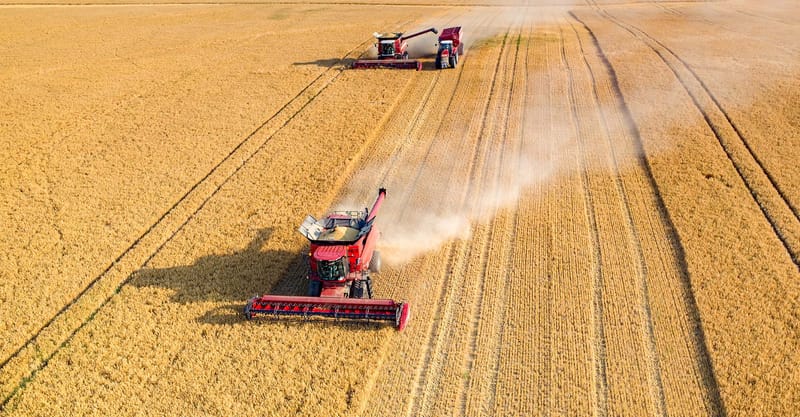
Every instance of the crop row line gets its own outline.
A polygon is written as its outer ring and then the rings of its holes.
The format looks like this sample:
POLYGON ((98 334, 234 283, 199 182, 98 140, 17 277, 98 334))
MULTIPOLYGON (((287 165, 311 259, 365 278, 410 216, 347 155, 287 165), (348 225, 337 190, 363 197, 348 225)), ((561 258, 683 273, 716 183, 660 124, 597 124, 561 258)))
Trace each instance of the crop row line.
MULTIPOLYGON (((382 164, 378 174, 373 177, 378 178, 369 189, 374 189, 379 185, 384 185, 391 174, 409 150, 418 145, 417 140, 421 136, 419 132, 429 115, 433 93, 438 85, 442 72, 437 69, 425 90, 423 97, 415 108, 411 119, 400 136, 400 140, 394 137, 395 144, 387 164, 382 164)), ((365 397, 369 397, 378 376, 385 365, 385 360, 388 353, 388 340, 381 348, 379 358, 365 385, 365 397)), ((363 400, 358 404, 358 414, 363 415, 367 402, 363 400)), ((436 137, 432 136, 427 144, 426 155, 430 153, 436 137)), ((455 94, 454 89, 448 101, 447 108, 452 104, 455 94)), ((456 77, 456 86, 461 79, 462 71, 458 70, 456 77)), ((440 119, 434 132, 438 132, 444 119, 440 119)), ((401 202, 400 206, 404 211, 408 210, 408 205, 401 202)), ((402 193, 405 197, 406 203, 409 193, 402 193)), ((448 25, 453 19, 448 20, 448 25)))
MULTIPOLYGON (((585 145, 583 140, 578 140, 577 145, 579 150, 580 174, 584 200, 594 256, 593 269, 593 290, 592 309, 594 317, 594 343, 593 347, 595 358, 595 388, 596 394, 595 415, 601 417, 608 416, 608 393, 606 339, 604 327, 603 290, 604 273, 601 260, 602 258, 600 240, 596 215, 593 203, 594 199, 590 184, 585 145)), ((578 117, 577 100, 573 72, 567 61, 563 32, 559 38, 561 64, 566 70, 570 114, 573 125, 580 136, 581 124, 578 117)))
POLYGON ((616 18, 600 6, 596 6, 600 14, 608 20, 628 32, 647 46, 667 65, 685 90, 711 130, 750 194, 755 201, 796 267, 800 270, 800 212, 789 200, 777 182, 754 151, 747 140, 718 100, 705 83, 688 63, 667 46, 638 27, 616 18), (712 106, 707 107, 700 102, 706 96, 712 106), (713 113, 720 113, 722 117, 714 117, 713 113), (698 84, 694 88, 691 83, 698 84))
POLYGON ((621 179, 620 168, 620 161, 611 138, 612 133, 605 113, 602 109, 601 101, 598 91, 598 84, 596 76, 586 58, 587 54, 577 29, 572 22, 569 22, 577 40, 584 65, 591 79, 593 100, 605 135, 612 164, 614 185, 621 199, 624 220, 633 249, 636 266, 636 273, 640 286, 642 297, 639 304, 644 317, 645 340, 651 372, 651 383, 657 414, 662 416, 666 416, 666 403, 659 360, 655 342, 655 334, 647 278, 647 267, 639 234, 634 224, 630 199, 621 179))
MULTIPOLYGON (((515 93, 523 94, 523 103, 527 101, 526 89, 527 77, 527 61, 531 34, 533 30, 533 22, 528 22, 529 27, 525 39, 525 47, 521 78, 517 78, 517 72, 520 67, 520 46, 522 39, 523 26, 521 26, 515 42, 514 60, 510 73, 511 78, 504 117, 502 152, 498 156, 498 161, 494 184, 501 183, 503 169, 517 170, 511 173, 512 177, 519 172, 524 159, 520 156, 523 139, 521 131, 510 133, 512 119, 511 115, 515 93), (505 144, 516 135, 516 143, 510 155, 505 152, 505 144), (511 161, 505 161, 510 156, 511 161), (521 82, 522 86, 517 85, 521 82)), ((499 321, 495 323, 497 343, 494 352, 490 387, 486 410, 490 413, 494 413, 497 407, 498 385, 502 352, 505 347, 506 333, 506 326, 511 306, 509 302, 513 290, 509 289, 509 282, 508 273, 513 270, 513 262, 516 245, 516 241, 512 239, 505 240, 500 239, 508 244, 503 247, 506 253, 500 270, 504 272, 497 277, 501 279, 499 286, 501 290, 498 296, 500 302, 496 304, 499 321)), ((507 231, 516 231, 519 224, 520 197, 514 201, 514 206, 511 212, 511 217, 504 226, 507 231)), ((498 227, 492 227, 492 233, 484 249, 486 254, 484 258, 488 261, 490 245, 488 243, 494 240, 498 227)), ((524 126, 527 106, 523 104, 521 126, 524 126)), ((496 217, 499 207, 495 207, 491 217, 496 217)), ((485 273, 481 280, 486 281, 485 273)), ((489 269, 487 264, 484 269, 489 269)))
POLYGON ((708 347, 696 299, 694 295, 687 265, 685 252, 654 175, 652 168, 646 156, 643 140, 622 92, 616 72, 601 47, 595 34, 589 26, 571 11, 570 16, 582 25, 589 35, 593 45, 605 69, 611 85, 612 91, 619 106, 629 135, 634 138, 636 149, 639 155, 644 155, 638 161, 641 168, 646 174, 646 179, 649 187, 653 192, 657 209, 664 229, 668 235, 667 240, 671 243, 674 254, 675 267, 679 271, 682 294, 691 325, 692 344, 699 364, 704 383, 709 412, 713 416, 725 416, 726 414, 708 347))
MULTIPOLYGON (((452 316, 454 305, 453 292, 459 290, 460 283, 455 283, 464 267, 464 253, 467 249, 466 241, 460 244, 449 246, 448 251, 447 268, 445 272, 444 282, 438 293, 433 323, 428 333, 425 352, 416 374, 414 384, 415 390, 408 409, 410 415, 418 415, 425 414, 431 395, 425 392, 424 387, 433 385, 432 378, 441 377, 440 373, 431 372, 431 368, 441 365, 441 355, 444 348, 442 344, 445 339, 447 317, 452 316)), ((478 127, 478 132, 482 132, 486 123, 487 116, 492 97, 496 94, 495 85, 499 66, 502 58, 506 42, 504 38, 489 84, 489 93, 483 106, 482 113, 478 127)), ((466 190, 471 189, 474 184, 474 163, 468 166, 466 190)), ((480 135, 478 143, 472 146, 470 161, 474 161, 478 158, 480 149, 480 135)), ((414 181, 416 185, 431 154, 427 154, 420 164, 420 168, 414 181)), ((464 149, 468 148, 469 134, 461 136, 461 144, 455 149, 464 149)), ((468 191, 462 195, 456 207, 465 207, 468 191)), ((467 61, 461 68, 462 73, 470 68, 467 65, 474 61, 467 61)), ((462 86, 460 91, 464 92, 469 91, 462 86)), ((452 97, 448 105, 452 105, 454 97, 452 97)), ((441 128, 441 123, 437 128, 437 133, 441 128)))

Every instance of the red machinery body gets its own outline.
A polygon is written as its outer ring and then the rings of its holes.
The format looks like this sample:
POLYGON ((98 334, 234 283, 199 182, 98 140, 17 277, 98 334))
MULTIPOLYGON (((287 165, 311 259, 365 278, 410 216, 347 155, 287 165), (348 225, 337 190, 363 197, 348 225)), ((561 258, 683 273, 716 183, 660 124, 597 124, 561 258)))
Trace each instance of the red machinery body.
POLYGON ((392 321, 399 331, 404 328, 410 312, 409 304, 386 299, 372 299, 372 285, 370 274, 380 272, 380 253, 375 249, 379 233, 373 223, 385 197, 386 189, 380 189, 376 200, 371 210, 357 211, 339 211, 330 213, 319 221, 308 215, 298 230, 310 241, 309 254, 308 291, 307 296, 289 296, 267 295, 251 298, 243 310, 247 318, 259 315, 280 315, 321 316, 339 318, 392 321))
POLYGON ((421 62, 415 59, 409 59, 408 46, 407 40, 429 32, 438 33, 435 28, 428 28, 428 29, 408 35, 399 32, 379 33, 374 34, 377 40, 376 47, 378 51, 378 55, 377 59, 367 60, 358 60, 354 62, 353 67, 357 69, 380 68, 411 69, 421 70, 422 66, 421 62))
POLYGON ((462 37, 462 28, 459 26, 442 29, 438 39, 439 47, 435 62, 436 69, 455 68, 458 63, 459 55, 463 54, 464 49, 462 37))

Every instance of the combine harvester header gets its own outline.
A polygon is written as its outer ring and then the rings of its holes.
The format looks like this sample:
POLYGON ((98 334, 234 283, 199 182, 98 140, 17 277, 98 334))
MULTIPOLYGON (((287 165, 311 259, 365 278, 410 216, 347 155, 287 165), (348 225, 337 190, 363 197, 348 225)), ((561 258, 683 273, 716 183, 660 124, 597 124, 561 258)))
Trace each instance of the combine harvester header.
POLYGON ((335 211, 320 220, 308 215, 298 231, 310 241, 309 255, 308 296, 289 296, 267 295, 251 298, 245 307, 244 314, 249 319, 258 315, 286 315, 307 317, 316 316, 360 320, 375 320, 392 322, 398 330, 404 329, 411 310, 407 303, 386 299, 372 299, 372 285, 370 273, 378 273, 381 267, 380 254, 375 248, 379 233, 373 223, 385 197, 386 190, 381 188, 371 210, 355 211, 335 211))

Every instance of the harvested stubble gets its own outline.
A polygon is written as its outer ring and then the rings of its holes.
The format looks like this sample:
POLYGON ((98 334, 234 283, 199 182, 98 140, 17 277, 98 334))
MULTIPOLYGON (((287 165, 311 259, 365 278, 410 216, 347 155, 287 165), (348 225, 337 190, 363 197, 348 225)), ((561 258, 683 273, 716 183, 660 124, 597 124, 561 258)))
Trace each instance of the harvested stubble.
MULTIPOLYGON (((781 142, 782 152, 772 152, 772 138, 794 138, 798 109, 768 104, 792 102, 799 89, 782 81, 792 63, 748 67, 766 85, 746 100, 722 81, 715 62, 745 41, 745 47, 797 48, 794 28, 787 24, 765 36, 758 11, 738 2, 735 6, 655 5, 575 8, 574 17, 559 10, 532 8, 540 21, 502 20, 503 9, 474 20, 474 33, 503 21, 502 31, 470 51, 456 71, 346 71, 288 123, 131 280, 7 406, 8 415, 94 414, 99 415, 241 415, 418 415, 655 414, 686 415, 789 414, 799 401, 794 385, 799 338, 793 326, 798 300, 797 269, 747 187, 761 182, 742 179, 707 122, 720 122, 691 98, 696 83, 678 78, 646 38, 624 28, 633 22, 688 62, 719 100, 791 203, 797 198, 790 180, 796 148, 781 142), (416 242, 417 255, 405 264, 391 265, 376 279, 377 296, 411 300, 414 320, 402 334, 386 327, 295 321, 244 322, 238 313, 247 297, 261 292, 302 293, 304 241, 294 231, 305 213, 319 214, 341 201, 363 204, 381 184, 390 190, 380 220, 385 242, 399 259, 416 242), (687 32, 708 41, 714 57, 685 42, 687 32), (757 31, 753 44, 729 34, 733 26, 757 31), (719 15, 700 14, 709 6, 719 15)), ((375 8, 340 6, 304 9, 311 16, 374 17, 375 8)), ((343 29, 343 46, 360 42, 364 24, 343 29)), ((390 8, 399 21, 432 9, 390 8)), ((330 56, 323 44, 319 48, 290 52, 305 55, 330 56)), ((296 13, 295 6, 274 7, 271 14, 296 13)), ((246 42, 230 46, 230 57, 246 51, 246 42)), ((275 73, 299 71, 307 77, 306 68, 281 67, 275 73)), ((260 120, 253 109, 244 109, 245 120, 260 120)), ((786 58, 771 49, 765 52, 777 63, 786 58)), ((296 25, 298 39, 311 39, 296 25)), ((237 7, 222 9, 235 17, 237 7)))

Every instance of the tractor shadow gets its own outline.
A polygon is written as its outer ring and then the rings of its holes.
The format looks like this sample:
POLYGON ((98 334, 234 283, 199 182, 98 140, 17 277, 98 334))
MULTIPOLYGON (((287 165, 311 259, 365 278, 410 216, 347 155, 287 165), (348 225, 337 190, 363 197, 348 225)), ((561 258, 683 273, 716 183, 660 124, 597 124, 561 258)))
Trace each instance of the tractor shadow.
POLYGON ((327 59, 320 59, 312 61, 304 62, 296 62, 291 65, 298 66, 318 66, 324 68, 331 68, 335 66, 341 65, 346 68, 350 68, 357 59, 351 58, 347 58, 343 59, 339 58, 329 58, 327 59))
POLYGON ((228 324, 245 320, 241 313, 247 300, 252 296, 266 294, 289 295, 305 295, 307 289, 306 272, 306 257, 304 253, 271 250, 267 251, 260 250, 272 235, 272 229, 261 229, 246 247, 232 254, 203 256, 190 265, 161 268, 143 268, 133 273, 130 280, 132 286, 143 288, 149 287, 166 288, 174 292, 169 299, 173 302, 185 304, 213 301, 226 304, 207 312, 198 318, 200 322, 216 324, 228 324))

